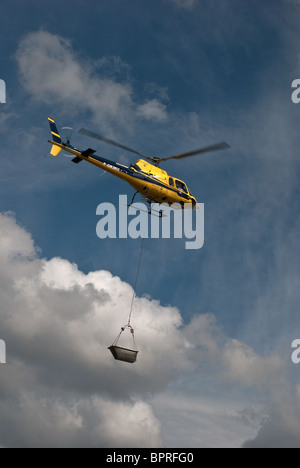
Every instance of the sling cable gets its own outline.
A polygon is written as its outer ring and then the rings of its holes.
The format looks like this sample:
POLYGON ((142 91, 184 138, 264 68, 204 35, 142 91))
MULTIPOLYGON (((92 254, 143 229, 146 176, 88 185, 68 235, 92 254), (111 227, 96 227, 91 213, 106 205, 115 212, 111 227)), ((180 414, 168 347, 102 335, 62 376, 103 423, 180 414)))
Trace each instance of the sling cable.
POLYGON ((136 275, 130 309, 127 324, 121 327, 121 330, 117 337, 111 346, 108 348, 111 352, 114 358, 118 360, 130 363, 134 363, 136 361, 138 352, 135 341, 134 329, 131 325, 131 320, 136 293, 137 284, 141 265, 142 256, 144 244, 144 239, 142 239, 139 258, 136 275), (119 346, 118 345, 119 340, 122 334, 125 330, 129 331, 132 337, 132 347, 130 348, 119 346))

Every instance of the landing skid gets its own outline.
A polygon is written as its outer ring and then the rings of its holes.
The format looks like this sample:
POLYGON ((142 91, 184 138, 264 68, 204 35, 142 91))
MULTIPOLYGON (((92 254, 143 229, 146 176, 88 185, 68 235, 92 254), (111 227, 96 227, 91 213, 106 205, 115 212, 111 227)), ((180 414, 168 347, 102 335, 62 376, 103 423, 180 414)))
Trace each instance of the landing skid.
POLYGON ((151 205, 148 209, 149 210, 144 210, 138 207, 136 207, 133 205, 127 205, 132 207, 138 210, 149 214, 150 215, 155 216, 160 218, 165 217, 167 216, 165 215, 164 215, 162 210, 159 211, 151 209, 151 205))
POLYGON ((139 193, 137 190, 134 194, 130 203, 128 206, 131 206, 134 202, 135 198, 139 193))
POLYGON ((128 207, 132 206, 132 207, 137 209, 140 211, 148 213, 150 215, 152 215, 160 218, 165 217, 167 216, 163 214, 163 210, 156 210, 152 209, 150 200, 146 199, 145 200, 148 204, 148 209, 147 211, 140 208, 134 207, 133 202, 134 204, 135 197, 139 194, 138 190, 133 196, 131 202, 128 206, 128 207))

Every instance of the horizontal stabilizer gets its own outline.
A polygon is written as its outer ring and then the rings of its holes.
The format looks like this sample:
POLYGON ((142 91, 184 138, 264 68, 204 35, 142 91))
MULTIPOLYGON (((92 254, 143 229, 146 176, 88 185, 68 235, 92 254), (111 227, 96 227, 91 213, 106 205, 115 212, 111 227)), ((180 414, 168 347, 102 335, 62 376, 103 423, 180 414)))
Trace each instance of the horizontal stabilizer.
POLYGON ((81 155, 87 158, 93 154, 97 152, 96 151, 90 148, 88 148, 88 149, 84 151, 80 154, 83 154, 81 155))
POLYGON ((77 164, 83 161, 83 159, 79 157, 76 157, 72 159, 72 162, 76 164, 77 164))

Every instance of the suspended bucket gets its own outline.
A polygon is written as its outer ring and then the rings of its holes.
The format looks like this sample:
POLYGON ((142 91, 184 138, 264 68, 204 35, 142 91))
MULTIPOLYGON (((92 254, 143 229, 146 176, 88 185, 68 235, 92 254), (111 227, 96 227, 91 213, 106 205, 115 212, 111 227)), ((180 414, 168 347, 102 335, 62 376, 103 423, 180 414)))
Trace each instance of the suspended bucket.
POLYGON ((138 350, 136 350, 135 342, 134 337, 134 329, 129 325, 127 325, 123 327, 122 326, 121 331, 116 339, 113 344, 109 347, 108 348, 111 352, 114 358, 117 360, 125 362, 132 363, 136 362, 137 358, 138 350), (120 346, 118 346, 118 342, 120 338, 121 335, 126 328, 129 328, 132 336, 134 348, 131 348, 120 346))
POLYGON ((138 351, 136 350, 131 349, 118 346, 114 345, 113 345, 108 348, 111 352, 113 356, 116 360, 132 363, 136 362, 138 351))

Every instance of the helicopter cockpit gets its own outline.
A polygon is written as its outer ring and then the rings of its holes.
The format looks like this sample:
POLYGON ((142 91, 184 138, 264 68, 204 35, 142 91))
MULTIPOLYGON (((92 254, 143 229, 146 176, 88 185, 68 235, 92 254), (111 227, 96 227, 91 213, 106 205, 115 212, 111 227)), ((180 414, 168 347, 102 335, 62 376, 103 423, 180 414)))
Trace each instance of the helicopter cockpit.
POLYGON ((187 187, 184 182, 180 181, 176 179, 175 181, 176 185, 176 188, 179 190, 188 194, 188 191, 187 187))
MULTIPOLYGON (((189 192, 185 183, 177 179, 175 179, 175 185, 178 190, 187 194, 189 194, 189 192)), ((174 179, 171 177, 169 177, 169 185, 172 187, 174 187, 174 179)))

